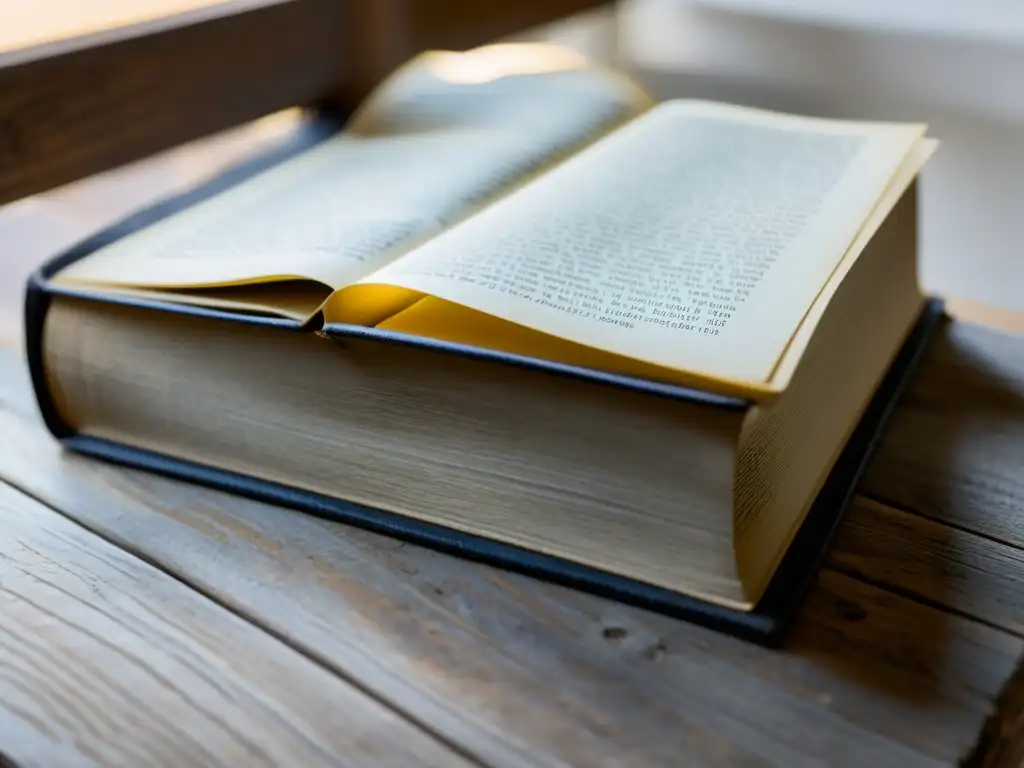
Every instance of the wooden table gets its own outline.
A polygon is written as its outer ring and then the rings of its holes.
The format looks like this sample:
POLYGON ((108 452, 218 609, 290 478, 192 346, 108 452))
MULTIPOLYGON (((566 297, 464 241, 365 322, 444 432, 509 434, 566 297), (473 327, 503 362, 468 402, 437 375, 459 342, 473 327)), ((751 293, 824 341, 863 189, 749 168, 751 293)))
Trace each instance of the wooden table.
POLYGON ((9 350, 0 357, 0 750, 19 766, 108 766, 721 765, 949 766, 967 757, 973 765, 1019 765, 1024 758, 1024 551, 1024 338, 958 322, 948 323, 903 405, 787 647, 770 651, 667 618, 296 513, 62 453, 40 424, 19 355, 9 350))

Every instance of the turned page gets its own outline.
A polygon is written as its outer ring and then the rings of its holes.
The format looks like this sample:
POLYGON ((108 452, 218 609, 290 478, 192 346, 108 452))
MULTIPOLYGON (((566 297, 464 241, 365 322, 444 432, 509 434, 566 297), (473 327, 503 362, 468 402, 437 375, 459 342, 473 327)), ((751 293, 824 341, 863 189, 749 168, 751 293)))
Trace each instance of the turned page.
POLYGON ((403 287, 589 347, 668 368, 724 380, 765 383, 792 334, 876 205, 905 156, 923 134, 923 126, 825 121, 702 102, 663 103, 471 219, 464 222, 341 293, 341 303, 381 284, 403 287))
POLYGON ((642 90, 622 76, 591 67, 576 54, 552 45, 496 45, 461 53, 435 52, 419 56, 381 85, 339 135, 229 191, 120 240, 63 270, 58 280, 156 288, 201 288, 300 279, 316 281, 331 289, 346 285, 448 226, 552 162, 647 108, 650 102, 642 90))

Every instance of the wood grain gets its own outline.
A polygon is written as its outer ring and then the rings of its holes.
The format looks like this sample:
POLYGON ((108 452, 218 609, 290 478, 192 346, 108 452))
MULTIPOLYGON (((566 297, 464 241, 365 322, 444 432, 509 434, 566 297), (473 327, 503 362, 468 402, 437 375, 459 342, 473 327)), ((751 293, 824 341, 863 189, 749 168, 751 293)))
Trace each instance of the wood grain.
POLYGON ((243 3, 230 3, 162 19, 0 55, 0 204, 79 179, 290 106, 307 104, 324 99, 336 90, 343 80, 346 50, 345 3, 334 0, 249 0, 243 3))
POLYGON ((1001 694, 974 753, 965 762, 966 768, 1019 768, 1024 765, 1024 666, 1020 666, 1001 694))
POLYGON ((142 4, 134 0, 91 0, 87 5, 75 0, 36 0, 31 3, 4 3, 0 8, 0 53, 21 50, 35 45, 82 37, 100 32, 171 17, 198 10, 205 10, 220 4, 231 4, 236 8, 247 0, 147 0, 142 4))
POLYGON ((952 764, 969 752, 999 692, 1021 655, 1021 638, 834 572, 825 572, 804 610, 789 648, 770 652, 688 624, 449 557, 289 511, 63 454, 38 424, 16 361, 9 359, 1 378, 0 430, 11 446, 0 452, 0 475, 170 572, 198 590, 229 604, 327 666, 345 674, 486 763, 497 765, 676 765, 683 755, 694 764, 756 763, 902 766, 952 764))
POLYGON ((285 108, 333 102, 345 109, 353 107, 388 73, 417 52, 433 47, 468 48, 605 3, 600 0, 522 0, 494 3, 459 0, 238 0, 207 4, 189 11, 14 50, 0 50, 0 204, 77 180, 285 108))
POLYGON ((13 489, 0 484, 0 608, 0 743, 7 758, 20 766, 273 766, 462 765, 460 757, 363 693, 290 648, 153 567, 111 545, 13 489))
POLYGON ((1024 573, 1024 550, 1005 544, 861 497, 857 500, 842 529, 831 559, 833 567, 876 585, 966 614, 1024 637, 1024 591, 1020 588, 1024 573))
POLYGON ((866 495, 895 506, 910 509, 944 523, 1024 548, 1024 341, 1022 336, 958 322, 950 322, 929 352, 927 360, 896 413, 888 435, 861 488, 866 495))

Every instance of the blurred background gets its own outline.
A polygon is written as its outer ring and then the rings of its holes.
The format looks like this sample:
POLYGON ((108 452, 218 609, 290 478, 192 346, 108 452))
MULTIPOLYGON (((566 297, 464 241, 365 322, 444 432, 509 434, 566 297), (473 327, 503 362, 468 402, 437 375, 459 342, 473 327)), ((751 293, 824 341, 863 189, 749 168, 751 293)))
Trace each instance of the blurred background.
MULTIPOLYGON (((922 188, 922 277, 928 289, 947 295, 998 325, 1024 330, 1024 268, 1024 6, 1011 0, 622 0, 514 35, 515 40, 548 40, 572 46, 594 59, 629 71, 660 98, 694 96, 834 117, 926 121, 944 146, 925 170, 922 188)), ((296 111, 285 111, 159 155, 0 207, 0 328, 11 328, 10 319, 19 314, 23 282, 29 271, 54 252, 138 207, 185 186, 266 145, 300 118, 296 111)), ((25 48, 217 5, 207 0, 8 0, 0 7, 0 67, 25 48)), ((261 0, 232 0, 236 6, 261 0)))

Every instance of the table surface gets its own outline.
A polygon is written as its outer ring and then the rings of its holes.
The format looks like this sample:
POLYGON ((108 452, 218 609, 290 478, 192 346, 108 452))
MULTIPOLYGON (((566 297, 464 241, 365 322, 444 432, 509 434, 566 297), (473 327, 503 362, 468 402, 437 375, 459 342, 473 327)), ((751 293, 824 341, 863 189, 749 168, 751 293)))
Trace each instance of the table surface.
POLYGON ((1019 765, 1024 754, 1024 590, 1024 337, 952 320, 945 326, 902 405, 785 649, 769 651, 686 623, 283 509, 65 454, 40 424, 20 355, 9 348, 0 358, 0 749, 19 766, 626 765, 770 764, 885 765, 1019 765))

